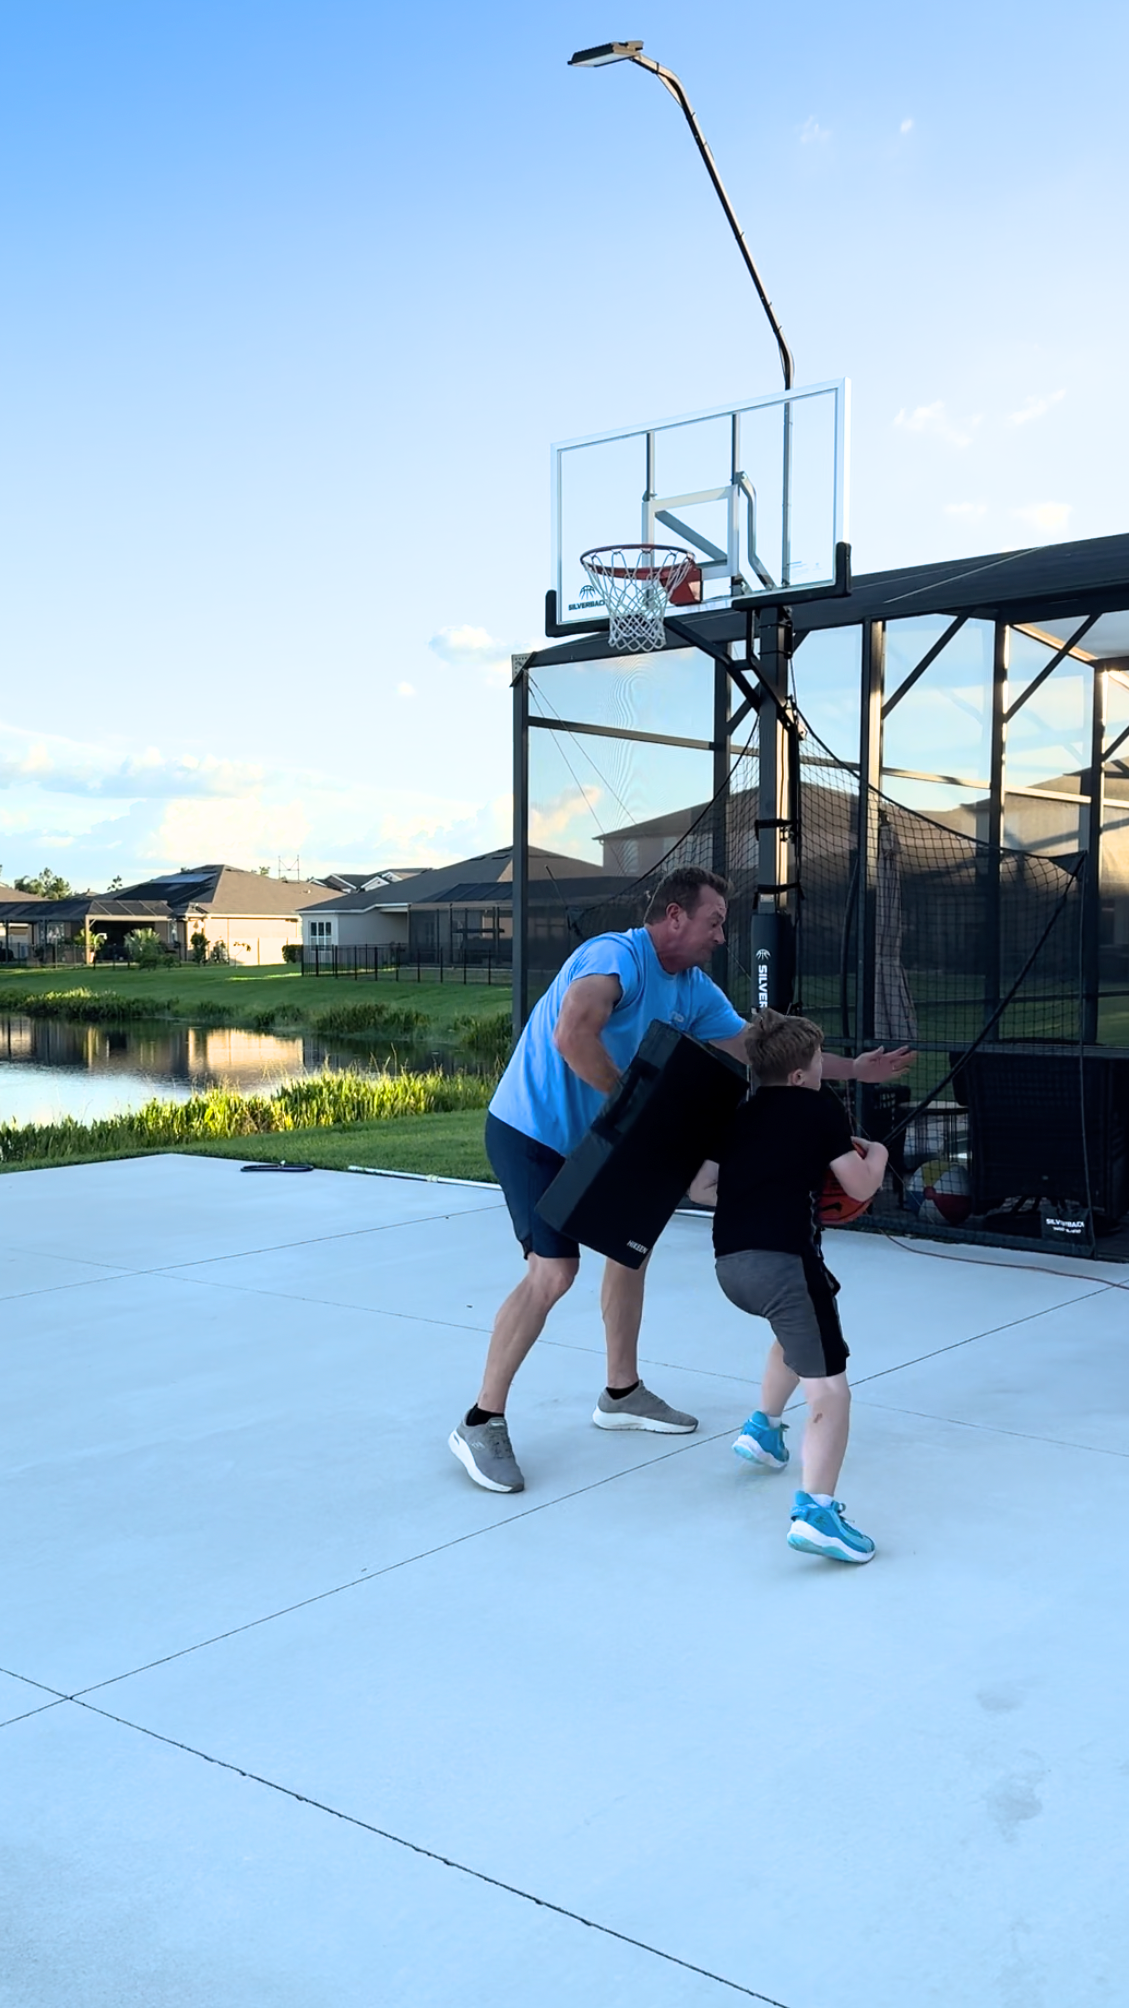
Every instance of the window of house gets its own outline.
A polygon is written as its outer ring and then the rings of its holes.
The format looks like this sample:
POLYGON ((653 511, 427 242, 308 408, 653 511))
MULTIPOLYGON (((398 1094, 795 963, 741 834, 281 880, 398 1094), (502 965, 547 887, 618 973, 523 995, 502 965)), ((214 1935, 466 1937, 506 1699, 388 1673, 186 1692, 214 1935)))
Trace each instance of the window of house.
POLYGON ((325 920, 319 921, 314 919, 309 925, 311 942, 327 942, 331 939, 332 929, 332 922, 325 920))

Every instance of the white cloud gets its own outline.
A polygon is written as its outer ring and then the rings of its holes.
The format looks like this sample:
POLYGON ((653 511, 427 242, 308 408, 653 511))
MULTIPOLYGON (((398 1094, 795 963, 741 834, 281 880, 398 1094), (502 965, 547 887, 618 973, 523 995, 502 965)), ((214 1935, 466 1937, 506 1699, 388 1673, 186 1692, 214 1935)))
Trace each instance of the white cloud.
POLYGON ((445 627, 432 637, 429 646, 443 660, 455 666, 491 666, 508 655, 505 645, 491 637, 485 629, 467 624, 445 627))
POLYGON ((1066 396, 1065 388, 1045 396, 1029 396, 1023 408, 1010 414, 1009 421, 1012 425, 1022 425, 1041 417, 1066 396))
POLYGON ((430 639, 429 646, 443 661, 455 667, 477 668, 488 682, 496 686, 508 685, 512 676, 511 659, 512 654, 542 646, 539 641, 518 645, 497 640, 482 628, 465 624, 445 627, 430 639))
POLYGON ((944 513, 949 516, 970 521, 979 520, 987 513, 987 505, 983 503, 968 501, 944 505, 944 513))
POLYGON ((825 143, 831 138, 830 130, 820 126, 814 116, 810 116, 799 130, 800 144, 820 144, 825 143))
POLYGON ((338 869, 376 869, 397 865, 437 865, 499 848, 512 840, 512 800, 508 794, 490 800, 454 799, 402 788, 353 784, 342 787, 326 778, 308 784, 289 774, 287 796, 274 800, 262 791, 243 801, 153 803, 143 800, 74 831, 37 820, 34 796, 26 798, 31 811, 0 805, 0 857, 6 882, 47 862, 64 871, 73 884, 102 888, 117 873, 128 882, 160 870, 207 862, 224 862, 250 869, 300 854, 303 875, 338 869))
POLYGON ((903 135, 907 134, 913 129, 914 121, 910 116, 901 121, 899 128, 899 132, 903 135))
POLYGON ((142 798, 161 799, 189 796, 213 798, 237 797, 262 784, 264 774, 261 766, 211 755, 183 754, 167 757, 155 746, 133 753, 118 745, 77 741, 58 735, 39 733, 0 723, 0 788, 35 788, 54 793, 125 800, 142 798))
POLYGON ((955 421, 949 417, 944 401, 938 400, 928 405, 919 406, 910 411, 903 408, 895 417, 894 424, 906 431, 938 438, 949 444, 964 448, 970 444, 975 430, 981 423, 980 414, 964 420, 955 421))
POLYGON ((373 870, 401 864, 436 865, 506 846, 512 839, 512 798, 508 795, 482 802, 444 798, 406 789, 381 789, 375 808, 370 790, 355 790, 343 808, 339 797, 333 802, 333 822, 328 801, 323 809, 307 802, 317 822, 310 852, 326 867, 350 869, 349 858, 373 870))
POLYGON ((269 803, 252 796, 246 799, 204 802, 189 800, 170 801, 159 820, 139 841, 136 855, 163 866, 173 856, 181 863, 228 862, 239 865, 263 861, 281 854, 291 859, 304 848, 311 828, 303 804, 295 799, 287 803, 269 803))
MULTIPOLYGON (((104 886, 116 872, 128 881, 187 863, 218 861, 249 867, 300 853, 304 872, 446 862, 500 847, 511 840, 512 804, 467 792, 466 776, 449 787, 445 777, 428 793, 342 772, 266 766, 205 752, 166 754, 158 748, 81 740, 0 723, 0 858, 9 879, 52 861, 77 885, 104 886)), ((488 676, 510 677, 508 658, 484 631, 457 631, 445 640, 488 676)), ((398 702, 419 702, 417 685, 404 682, 398 702)))
POLYGON ((563 842, 575 844, 589 841, 598 835, 600 825, 596 809, 602 797, 601 789, 588 783, 568 789, 538 805, 530 804, 530 842, 540 847, 551 849, 563 842))
POLYGON ((403 681, 397 684, 397 695, 403 698, 413 698, 416 694, 416 689, 414 685, 409 682, 403 681))
POLYGON ((1018 509, 1013 512, 1016 519, 1028 524, 1038 531, 1050 534, 1065 529, 1072 511, 1072 505, 1053 502, 1043 502, 1018 509))

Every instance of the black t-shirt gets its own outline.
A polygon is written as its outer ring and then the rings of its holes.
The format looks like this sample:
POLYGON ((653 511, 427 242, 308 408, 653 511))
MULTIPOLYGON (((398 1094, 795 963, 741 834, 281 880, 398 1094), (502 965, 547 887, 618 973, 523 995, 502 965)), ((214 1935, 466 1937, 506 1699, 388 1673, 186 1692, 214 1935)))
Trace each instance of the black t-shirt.
POLYGON ((718 1150, 719 1180, 713 1231, 715 1253, 719 1256, 754 1248, 803 1255, 819 1249, 818 1199, 830 1164, 851 1150, 851 1125, 843 1104, 827 1086, 817 1092, 800 1087, 762 1086, 734 1115, 718 1150))

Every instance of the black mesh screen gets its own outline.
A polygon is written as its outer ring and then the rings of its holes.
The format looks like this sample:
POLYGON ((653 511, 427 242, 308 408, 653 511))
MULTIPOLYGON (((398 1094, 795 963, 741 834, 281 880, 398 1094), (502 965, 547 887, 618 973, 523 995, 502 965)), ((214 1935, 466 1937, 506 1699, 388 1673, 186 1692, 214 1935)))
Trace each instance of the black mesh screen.
MULTIPOLYGON (((859 783, 855 772, 805 729, 789 808, 794 849, 797 975, 793 1008, 817 1019, 832 1050, 857 1051, 870 1044, 912 1045, 919 1056, 905 1081, 881 1087, 850 1086, 858 1130, 891 1141, 891 1172, 864 1225, 995 1239, 1014 1232, 1054 1239, 1058 1221, 1062 1246, 1089 1247, 1091 1218, 1110 1228, 1129 1205, 1126 1136, 1129 1126, 1129 1061, 1082 1055, 1082 856, 993 850, 972 833, 968 809, 933 819, 873 793, 863 835, 870 869, 859 872, 859 783)), ((530 954, 535 996, 581 939, 640 924, 654 887, 665 873, 690 864, 716 868, 723 842, 731 891, 726 960, 715 972, 740 1010, 753 1009, 751 925, 757 894, 759 746, 754 732, 717 797, 671 811, 667 845, 660 820, 648 823, 650 862, 638 875, 532 887, 530 905, 530 954)))

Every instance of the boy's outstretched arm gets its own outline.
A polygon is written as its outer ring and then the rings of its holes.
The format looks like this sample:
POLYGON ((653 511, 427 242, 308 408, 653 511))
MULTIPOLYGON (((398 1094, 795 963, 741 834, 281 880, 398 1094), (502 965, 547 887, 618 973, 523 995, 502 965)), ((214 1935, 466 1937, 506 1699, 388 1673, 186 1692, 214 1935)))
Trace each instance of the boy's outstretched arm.
POLYGON ((696 1204, 712 1208, 716 1205, 719 1166, 716 1161, 706 1160, 692 1179, 687 1196, 696 1204))

